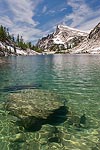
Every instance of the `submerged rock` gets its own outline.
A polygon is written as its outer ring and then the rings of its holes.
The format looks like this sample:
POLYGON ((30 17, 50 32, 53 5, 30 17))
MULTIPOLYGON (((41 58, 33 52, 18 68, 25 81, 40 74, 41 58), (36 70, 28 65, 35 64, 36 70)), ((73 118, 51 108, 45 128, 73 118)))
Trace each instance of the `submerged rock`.
POLYGON ((46 122, 49 124, 54 125, 58 125, 59 123, 63 123, 67 118, 66 114, 68 114, 68 108, 65 106, 60 106, 59 109, 54 110, 53 113, 48 116, 46 122))
POLYGON ((19 119, 18 124, 24 126, 25 129, 29 131, 36 131, 41 129, 42 124, 58 124, 64 122, 67 118, 68 108, 65 106, 61 106, 63 105, 61 99, 60 101, 60 97, 57 94, 53 93, 49 93, 51 92, 44 90, 46 91, 40 90, 35 89, 33 90, 23 90, 19 92, 21 93, 10 93, 9 95, 9 99, 6 103, 5 106, 6 110, 10 111, 10 114, 17 116, 19 119))
POLYGON ((59 138, 55 136, 56 137, 52 137, 48 139, 48 143, 49 142, 52 143, 50 142, 60 143, 60 142, 59 138))
POLYGON ((48 142, 50 143, 54 142, 57 143, 61 143, 61 134, 58 128, 56 127, 54 127, 51 133, 51 135, 52 136, 48 137, 48 142))
POLYGON ((80 119, 80 124, 86 124, 86 118, 85 114, 83 114, 80 119))
POLYGON ((84 114, 80 117, 80 121, 79 125, 80 127, 84 127, 86 125, 86 121, 87 119, 85 114, 84 114))
POLYGON ((84 114, 80 116, 78 115, 80 114, 71 113, 73 114, 69 115, 69 117, 67 121, 69 125, 72 125, 76 127, 78 131, 79 129, 79 131, 83 128, 87 128, 88 126, 87 122, 87 118, 85 114, 84 114))

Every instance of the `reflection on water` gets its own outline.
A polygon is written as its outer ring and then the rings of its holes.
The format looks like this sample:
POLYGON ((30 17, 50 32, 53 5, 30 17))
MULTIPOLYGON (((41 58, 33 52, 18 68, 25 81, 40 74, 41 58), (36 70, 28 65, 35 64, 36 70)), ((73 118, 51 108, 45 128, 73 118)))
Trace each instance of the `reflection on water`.
MULTIPOLYGON (((47 55, 45 56, 33 56, 21 57, 23 56, 15 57, 9 57, 5 58, 6 63, 0 64, 0 121, 0 149, 7 150, 9 149, 14 150, 34 149, 37 150, 61 150, 59 149, 66 150, 100 150, 100 56, 96 55, 47 55), (62 97, 64 96, 67 101, 67 105, 69 109, 69 114, 67 120, 58 125, 54 125, 51 123, 42 125, 42 127, 39 131, 35 132, 25 132, 24 128, 20 126, 16 125, 17 118, 11 114, 3 108, 3 104, 7 99, 10 92, 1 90, 6 88, 4 87, 16 87, 23 86, 25 85, 42 85, 40 88, 45 91, 46 90, 57 93, 62 97)), ((63 101, 63 98, 60 99, 63 101)))

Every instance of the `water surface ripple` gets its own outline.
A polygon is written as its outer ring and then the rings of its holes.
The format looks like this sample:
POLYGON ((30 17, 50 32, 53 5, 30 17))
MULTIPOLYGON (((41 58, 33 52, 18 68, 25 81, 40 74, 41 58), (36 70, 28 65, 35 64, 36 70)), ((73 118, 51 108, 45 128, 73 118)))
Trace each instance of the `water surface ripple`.
POLYGON ((27 146, 27 149, 32 150, 49 150, 53 149, 58 150, 62 149, 63 150, 100 150, 100 56, 98 55, 43 55, 39 56, 31 56, 5 57, 5 63, 0 64, 0 120, 1 118, 0 125, 0 149, 6 150, 10 149, 17 150, 24 150, 27 146), (24 130, 20 129, 11 122, 13 116, 9 116, 9 113, 2 108, 2 104, 7 100, 6 97, 9 92, 5 92, 2 90, 6 87, 18 86, 16 87, 27 85, 33 85, 33 84, 37 85, 41 85, 41 90, 46 90, 57 93, 66 98, 68 107, 70 112, 69 119, 57 127, 57 130, 59 130, 59 133, 57 132, 57 137, 49 138, 54 135, 53 133, 54 127, 50 125, 44 125, 40 131, 33 133, 29 132, 25 133, 24 130), (81 117, 84 113, 86 117, 86 126, 79 127, 75 124, 77 124, 77 117, 81 117), (13 128, 13 131, 10 129, 13 128), (15 137, 15 141, 13 140, 15 137))

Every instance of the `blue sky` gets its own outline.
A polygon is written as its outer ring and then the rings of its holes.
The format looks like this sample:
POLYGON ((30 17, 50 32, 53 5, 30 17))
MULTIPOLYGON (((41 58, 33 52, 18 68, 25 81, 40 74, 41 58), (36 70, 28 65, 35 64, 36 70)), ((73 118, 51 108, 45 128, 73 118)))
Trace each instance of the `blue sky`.
POLYGON ((16 36, 17 36, 18 33, 24 37, 25 41, 30 41, 35 42, 40 38, 47 35, 55 30, 56 26, 59 24, 61 24, 87 31, 91 30, 92 28, 100 22, 100 0, 0 0, 0 24, 1 24, 9 28, 9 31, 16 36))

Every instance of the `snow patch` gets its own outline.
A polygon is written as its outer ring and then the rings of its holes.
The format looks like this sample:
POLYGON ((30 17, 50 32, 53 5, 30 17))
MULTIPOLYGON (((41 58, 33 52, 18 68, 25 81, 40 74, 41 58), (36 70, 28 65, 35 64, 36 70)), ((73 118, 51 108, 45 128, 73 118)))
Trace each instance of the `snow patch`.
POLYGON ((66 40, 68 41, 74 38, 75 37, 70 37, 66 40))
POLYGON ((54 38, 53 40, 55 44, 64 44, 64 42, 59 38, 54 38))
POLYGON ((19 49, 16 49, 16 53, 19 55, 27 55, 27 52, 24 51, 19 49))
POLYGON ((97 47, 95 48, 92 49, 96 51, 100 50, 100 47, 97 47))
POLYGON ((3 42, 0 42, 0 46, 1 48, 5 48, 5 46, 1 43, 3 42))
POLYGON ((10 52, 14 52, 14 48, 10 46, 7 46, 7 49, 10 50, 12 51, 10 52))
POLYGON ((88 34, 88 32, 77 29, 67 26, 62 25, 58 25, 58 28, 63 28, 71 30, 76 31, 83 33, 88 34))

